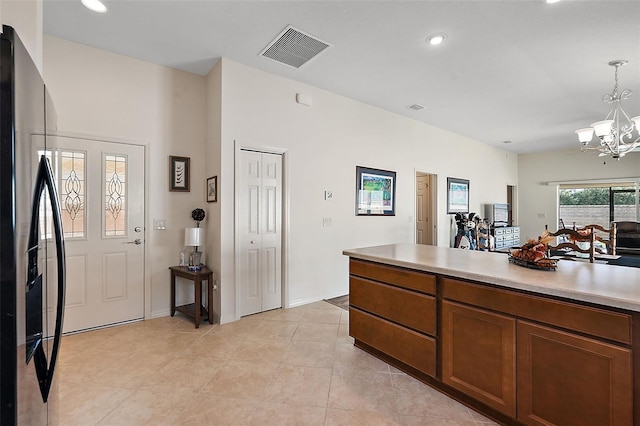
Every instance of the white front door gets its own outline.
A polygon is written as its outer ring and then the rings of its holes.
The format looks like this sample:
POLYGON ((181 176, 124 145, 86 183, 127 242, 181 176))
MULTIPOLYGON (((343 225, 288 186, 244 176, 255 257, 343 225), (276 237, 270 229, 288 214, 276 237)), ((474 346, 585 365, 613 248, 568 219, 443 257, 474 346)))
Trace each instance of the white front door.
POLYGON ((239 239, 239 265, 240 315, 242 316, 282 307, 281 278, 282 269, 281 264, 282 168, 282 155, 242 150, 238 173, 239 239))
POLYGON ((55 139, 51 145, 56 147, 55 151, 46 152, 52 163, 59 195, 65 239, 67 281, 64 320, 64 333, 143 318, 144 310, 144 147, 142 146, 58 136, 47 136, 55 139))

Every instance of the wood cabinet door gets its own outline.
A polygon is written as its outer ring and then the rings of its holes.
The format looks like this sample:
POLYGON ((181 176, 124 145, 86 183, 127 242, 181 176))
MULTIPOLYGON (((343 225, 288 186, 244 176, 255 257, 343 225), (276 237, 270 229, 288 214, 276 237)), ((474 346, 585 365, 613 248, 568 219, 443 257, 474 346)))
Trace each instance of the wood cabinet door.
POLYGON ((632 363, 630 350, 587 338, 537 325, 520 320, 517 327, 518 339, 517 349, 518 357, 517 385, 518 399, 518 420, 533 425, 631 425, 633 409, 632 400, 632 363))
POLYGON ((482 310, 444 301, 442 305, 442 381, 493 408, 515 418, 516 413, 515 376, 515 345, 516 319, 482 310))

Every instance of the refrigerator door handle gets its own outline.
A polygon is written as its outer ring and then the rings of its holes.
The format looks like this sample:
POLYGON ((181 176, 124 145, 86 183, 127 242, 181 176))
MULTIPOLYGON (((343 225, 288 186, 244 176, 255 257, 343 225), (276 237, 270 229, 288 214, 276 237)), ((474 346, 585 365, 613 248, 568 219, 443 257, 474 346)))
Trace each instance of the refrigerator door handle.
MULTIPOLYGON (((57 261, 57 297, 55 331, 53 345, 49 361, 41 343, 35 350, 34 357, 35 367, 43 402, 47 402, 50 389, 52 384, 62 336, 62 329, 64 313, 66 271, 64 242, 59 200, 56 192, 53 174, 48 159, 42 154, 37 173, 32 209, 29 239, 29 247, 37 247, 39 243, 39 223, 41 194, 46 188, 52 209, 57 261)), ((27 285, 38 276, 37 255, 37 248, 30 255, 29 275, 27 285)))

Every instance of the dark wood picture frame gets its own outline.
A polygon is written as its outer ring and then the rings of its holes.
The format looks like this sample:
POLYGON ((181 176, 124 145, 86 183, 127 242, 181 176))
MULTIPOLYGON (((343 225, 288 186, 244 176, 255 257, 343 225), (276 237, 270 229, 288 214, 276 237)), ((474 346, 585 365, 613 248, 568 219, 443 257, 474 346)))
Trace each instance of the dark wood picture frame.
POLYGON ((396 172, 371 168, 356 166, 356 216, 395 216, 395 200, 396 178, 396 172))
POLYGON ((447 214, 464 213, 469 213, 469 190, 470 184, 469 180, 447 177, 447 214))
POLYGON ((214 177, 209 177, 206 181, 206 201, 210 203, 211 202, 217 202, 217 176, 212 176, 214 177))
POLYGON ((169 177, 170 181, 169 186, 169 191, 190 192, 190 157, 170 156, 169 159, 169 177))

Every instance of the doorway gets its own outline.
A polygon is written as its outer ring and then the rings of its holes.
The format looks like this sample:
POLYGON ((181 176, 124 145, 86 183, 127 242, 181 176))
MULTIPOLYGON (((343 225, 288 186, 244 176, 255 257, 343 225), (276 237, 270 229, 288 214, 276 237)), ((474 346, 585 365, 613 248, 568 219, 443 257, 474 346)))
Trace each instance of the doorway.
POLYGON ((433 174, 421 172, 416 172, 416 244, 437 245, 437 229, 436 225, 437 211, 437 176, 433 174))
MULTIPOLYGON (((86 138, 48 135, 47 145, 54 146, 55 150, 43 150, 44 140, 42 136, 34 136, 33 144, 39 155, 46 155, 51 162, 59 194, 66 253, 66 288, 63 332, 71 332, 144 318, 144 250, 145 150, 145 146, 86 139, 86 138)), ((45 213, 40 221, 48 220, 45 213)))
POLYGON ((517 209, 517 187, 512 185, 507 185, 507 191, 508 215, 508 226, 517 226, 517 216, 518 218, 517 209))
POLYGON ((237 250, 236 255, 239 317, 282 307, 282 204, 283 154, 240 149, 236 165, 237 233, 237 250))

